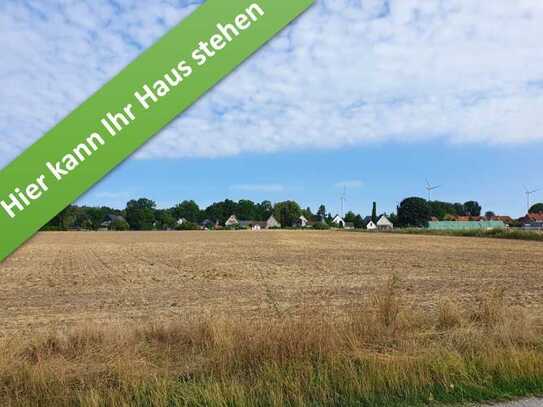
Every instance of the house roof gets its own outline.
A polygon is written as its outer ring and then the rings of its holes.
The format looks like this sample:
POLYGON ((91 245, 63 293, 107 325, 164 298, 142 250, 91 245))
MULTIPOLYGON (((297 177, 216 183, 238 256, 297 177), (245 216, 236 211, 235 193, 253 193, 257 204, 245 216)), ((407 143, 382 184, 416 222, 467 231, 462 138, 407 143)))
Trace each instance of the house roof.
POLYGON ((522 221, 527 222, 543 222, 543 213, 528 213, 523 219, 522 217, 522 221))
POLYGON ((384 215, 383 214, 377 222, 377 225, 380 226, 393 226, 392 222, 384 215))
POLYGON ((508 224, 510 225, 514 223, 514 220, 509 216, 493 216, 488 219, 489 220, 495 220, 505 222, 503 223, 508 224))

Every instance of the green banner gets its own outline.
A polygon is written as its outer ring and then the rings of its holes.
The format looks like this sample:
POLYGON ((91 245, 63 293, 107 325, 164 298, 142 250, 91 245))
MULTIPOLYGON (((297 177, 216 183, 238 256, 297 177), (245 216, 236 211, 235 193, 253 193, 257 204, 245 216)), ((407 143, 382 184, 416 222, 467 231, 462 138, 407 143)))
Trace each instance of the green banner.
MULTIPOLYGON (((156 43, 9 165, 0 172, 0 262, 4 259, 64 208, 69 205, 223 78, 312 4, 314 0, 208 0, 156 43)), ((85 79, 85 72, 81 72, 81 79, 85 79)))

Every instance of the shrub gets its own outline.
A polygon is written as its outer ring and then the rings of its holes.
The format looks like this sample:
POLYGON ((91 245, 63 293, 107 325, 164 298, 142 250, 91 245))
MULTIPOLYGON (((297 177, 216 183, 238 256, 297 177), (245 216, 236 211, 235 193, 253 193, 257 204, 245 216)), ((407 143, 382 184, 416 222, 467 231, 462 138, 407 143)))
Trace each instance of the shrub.
POLYGON ((319 222, 318 222, 313 225, 313 229, 320 230, 326 230, 330 229, 330 225, 328 225, 327 223, 319 222))
POLYGON ((120 219, 117 219, 111 223, 110 229, 114 231, 128 231, 130 228, 129 224, 124 220, 120 219))
POLYGON ((177 225, 175 229, 179 231, 196 230, 200 230, 200 226, 194 223, 190 222, 184 222, 183 224, 177 225))

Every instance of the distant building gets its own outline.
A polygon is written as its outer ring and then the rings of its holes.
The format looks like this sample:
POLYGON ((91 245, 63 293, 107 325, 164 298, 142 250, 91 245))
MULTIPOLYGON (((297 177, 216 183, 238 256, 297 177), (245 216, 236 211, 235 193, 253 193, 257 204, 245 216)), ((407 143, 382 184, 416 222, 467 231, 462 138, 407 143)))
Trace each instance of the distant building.
POLYGON ((371 216, 367 216, 363 219, 362 223, 364 228, 368 230, 375 230, 377 229, 377 225, 372 221, 372 217, 371 216))
POLYGON ((378 230, 392 230, 394 226, 392 222, 384 215, 382 215, 379 220, 378 220, 376 225, 378 230))
POLYGON ((206 219, 200 223, 201 228, 204 229, 213 229, 217 227, 218 226, 218 222, 213 222, 213 221, 209 219, 206 219))
POLYGON ((503 229, 507 227, 503 221, 488 221, 482 220, 480 221, 437 221, 429 222, 428 229, 433 230, 476 230, 481 229, 485 230, 498 229, 503 229))
POLYGON ((345 222, 344 227, 344 229, 350 230, 355 229, 355 226, 353 222, 345 222))
POLYGON ((239 226, 240 223, 239 222, 236 216, 234 214, 230 216, 225 223, 225 226, 228 227, 234 227, 239 226))
POLYGON ((183 218, 181 218, 177 220, 177 225, 182 225, 188 222, 187 219, 183 218))
POLYGON ((536 223, 543 222, 543 213, 530 213, 525 216, 519 219, 520 223, 524 226, 525 225, 530 225, 536 223))
POLYGON ((306 219, 303 215, 299 217, 296 222, 296 226, 301 228, 305 228, 309 226, 309 221, 310 220, 306 219))
POLYGON ((121 216, 117 215, 116 215, 111 214, 107 215, 106 220, 100 224, 100 226, 99 230, 110 230, 113 223, 116 222, 126 222, 125 218, 121 216))
POLYGON ((533 223, 525 224, 522 227, 523 230, 543 230, 543 222, 531 222, 533 223))
POLYGON ((266 228, 269 229, 276 228, 280 228, 282 227, 281 223, 278 222, 273 215, 271 215, 266 222, 266 228))
POLYGON ((342 218, 338 215, 336 215, 332 221, 332 223, 338 227, 340 227, 344 228, 345 226, 345 222, 343 218, 342 218))
POLYGON ((245 229, 249 229, 257 231, 257 230, 277 228, 281 228, 281 224, 271 215, 267 221, 257 221, 253 220, 243 221, 238 221, 237 223, 233 223, 234 220, 229 224, 228 220, 226 226, 238 226, 245 229))
POLYGON ((372 220, 368 220, 370 221, 365 225, 367 226, 365 226, 367 230, 377 230, 377 226, 372 220))
POLYGON ((250 220, 252 221, 241 221, 240 220, 239 225, 241 228, 255 230, 259 230, 267 228, 267 222, 263 221, 254 221, 250 220))

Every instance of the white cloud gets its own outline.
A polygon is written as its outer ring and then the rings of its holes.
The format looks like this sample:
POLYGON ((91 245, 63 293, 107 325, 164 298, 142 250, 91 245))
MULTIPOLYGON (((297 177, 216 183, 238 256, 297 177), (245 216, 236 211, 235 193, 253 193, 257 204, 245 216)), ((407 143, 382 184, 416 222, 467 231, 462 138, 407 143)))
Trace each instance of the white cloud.
POLYGON ((282 192, 286 189, 283 185, 279 184, 239 184, 230 186, 230 189, 233 190, 249 192, 282 192))
MULTIPOLYGON (((543 54, 540 40, 543 36, 543 4, 540 0, 494 1, 450 0, 318 0, 315 6, 139 152, 139 158, 234 155, 245 152, 269 152, 315 148, 329 149, 381 141, 405 142, 440 139, 455 143, 526 143, 543 140, 543 54)), ((133 0, 81 2, 74 4, 65 0, 38 1, 27 0, 0 3, 0 48, 4 57, 0 69, 0 165, 11 159, 89 96, 168 29, 195 8, 194 3, 163 0, 141 2, 133 0)))
POLYGON ((360 180, 345 180, 347 181, 342 181, 335 184, 336 187, 339 188, 350 188, 354 189, 363 187, 364 183, 360 180))

